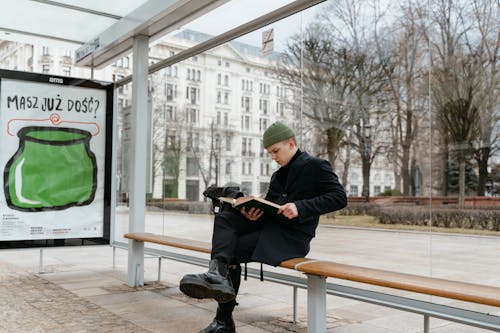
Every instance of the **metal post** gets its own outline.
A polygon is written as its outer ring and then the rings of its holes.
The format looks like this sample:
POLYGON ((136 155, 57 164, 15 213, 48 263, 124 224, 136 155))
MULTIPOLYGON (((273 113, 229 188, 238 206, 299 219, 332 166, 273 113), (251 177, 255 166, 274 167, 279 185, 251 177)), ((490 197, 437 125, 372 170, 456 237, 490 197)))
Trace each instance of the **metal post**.
POLYGON ((424 315, 424 333, 429 333, 430 331, 430 317, 428 315, 424 315))
POLYGON ((162 256, 158 257, 158 282, 162 281, 161 280, 161 271, 162 257, 160 257, 162 256))
POLYGON ((39 274, 44 273, 43 260, 43 249, 41 248, 39 252, 39 274))
POLYGON ((297 322, 297 289, 298 289, 295 285, 293 288, 293 323, 296 324, 297 322))
POLYGON ((113 246, 113 251, 112 266, 114 270, 115 266, 115 264, 116 258, 115 260, 116 254, 116 248, 117 247, 113 246))
POLYGON ((321 333, 326 333, 326 277, 319 276, 307 274, 307 281, 308 285, 307 292, 308 297, 307 302, 308 311, 307 312, 308 328, 308 332, 321 333))
MULTIPOLYGON (((147 36, 134 36, 133 55, 132 96, 131 135, 132 141, 130 147, 131 151, 130 166, 130 182, 129 186, 130 192, 130 209, 129 232, 144 232, 145 228, 146 192, 146 164, 147 154, 146 150, 148 131, 147 117, 148 101, 148 62, 149 40, 147 36)), ((144 286, 144 246, 143 242, 137 242, 129 239, 128 266, 128 285, 132 287, 144 286), (140 268, 139 272, 136 268, 140 268)))

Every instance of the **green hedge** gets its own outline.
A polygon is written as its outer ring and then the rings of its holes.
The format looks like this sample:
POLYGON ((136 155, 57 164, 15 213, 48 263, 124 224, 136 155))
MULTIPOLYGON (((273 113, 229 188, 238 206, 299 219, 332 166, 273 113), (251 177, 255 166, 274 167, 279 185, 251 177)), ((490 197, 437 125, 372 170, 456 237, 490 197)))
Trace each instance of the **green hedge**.
POLYGON ((378 218, 379 223, 386 224, 418 225, 423 226, 428 226, 432 215, 432 226, 436 227, 453 228, 474 229, 483 230, 500 231, 500 210, 472 209, 460 209, 452 208, 432 207, 432 214, 428 207, 402 207, 381 207, 377 210, 372 211, 373 215, 378 218))
POLYGON ((157 207, 164 210, 175 211, 188 211, 190 203, 189 201, 180 200, 178 201, 166 201, 159 199, 154 199, 152 200, 148 200, 147 205, 157 207))
POLYGON ((392 224, 409 225, 428 226, 432 214, 432 226, 436 227, 453 228, 474 229, 483 230, 500 231, 500 211, 499 207, 481 207, 460 209, 457 205, 435 206, 431 208, 429 206, 397 205, 383 206, 375 204, 365 203, 349 203, 347 207, 335 213, 348 216, 366 215, 375 216, 380 224, 392 224))

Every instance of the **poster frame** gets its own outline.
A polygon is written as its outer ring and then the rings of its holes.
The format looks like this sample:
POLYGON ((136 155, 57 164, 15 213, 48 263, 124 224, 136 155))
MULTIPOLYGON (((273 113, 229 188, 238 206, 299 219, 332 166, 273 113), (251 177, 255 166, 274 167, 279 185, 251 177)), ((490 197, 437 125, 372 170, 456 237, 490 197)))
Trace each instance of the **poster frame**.
POLYGON ((103 202, 103 216, 102 227, 103 233, 102 237, 53 238, 39 239, 13 240, 0 240, 0 249, 39 247, 95 245, 109 245, 111 241, 112 199, 112 171, 114 106, 114 92, 115 88, 113 82, 46 74, 19 71, 0 69, 0 82, 5 79, 33 82, 57 86, 68 86, 97 89, 105 91, 106 98, 105 121, 104 173, 103 202))

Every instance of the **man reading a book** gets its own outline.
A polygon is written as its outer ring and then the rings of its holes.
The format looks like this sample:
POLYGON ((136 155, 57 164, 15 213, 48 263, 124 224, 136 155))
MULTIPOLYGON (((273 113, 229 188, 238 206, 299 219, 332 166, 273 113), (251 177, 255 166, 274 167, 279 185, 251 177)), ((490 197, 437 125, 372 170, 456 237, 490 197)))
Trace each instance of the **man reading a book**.
POLYGON ((232 315, 241 279, 241 263, 260 262, 275 266, 288 259, 306 256, 310 249, 310 242, 315 235, 320 215, 341 209, 346 206, 347 200, 345 192, 329 162, 312 156, 298 149, 293 130, 282 122, 275 122, 263 134, 263 145, 272 158, 281 167, 272 175, 265 199, 281 206, 274 215, 255 208, 237 210, 229 206, 215 216, 213 231, 211 259, 208 272, 201 274, 187 274, 180 281, 180 290, 187 295, 198 299, 213 298, 218 302, 218 309, 213 322, 199 333, 236 332, 232 315))

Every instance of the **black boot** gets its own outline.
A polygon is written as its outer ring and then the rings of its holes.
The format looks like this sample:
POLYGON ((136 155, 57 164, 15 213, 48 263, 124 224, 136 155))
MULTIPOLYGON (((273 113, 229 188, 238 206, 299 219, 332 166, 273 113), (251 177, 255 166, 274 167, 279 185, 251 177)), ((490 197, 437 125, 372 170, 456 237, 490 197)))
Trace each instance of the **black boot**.
POLYGON ((232 312, 234 308, 236 301, 232 301, 224 304, 219 304, 214 320, 205 328, 198 333, 235 333, 235 325, 234 321, 232 317, 232 312))
POLYGON ((221 303, 225 303, 235 299, 235 291, 232 285, 231 281, 228 277, 228 264, 215 260, 210 260, 209 269, 207 273, 199 274, 188 274, 183 277, 180 282, 180 290, 188 296, 199 299, 212 298, 221 303))

